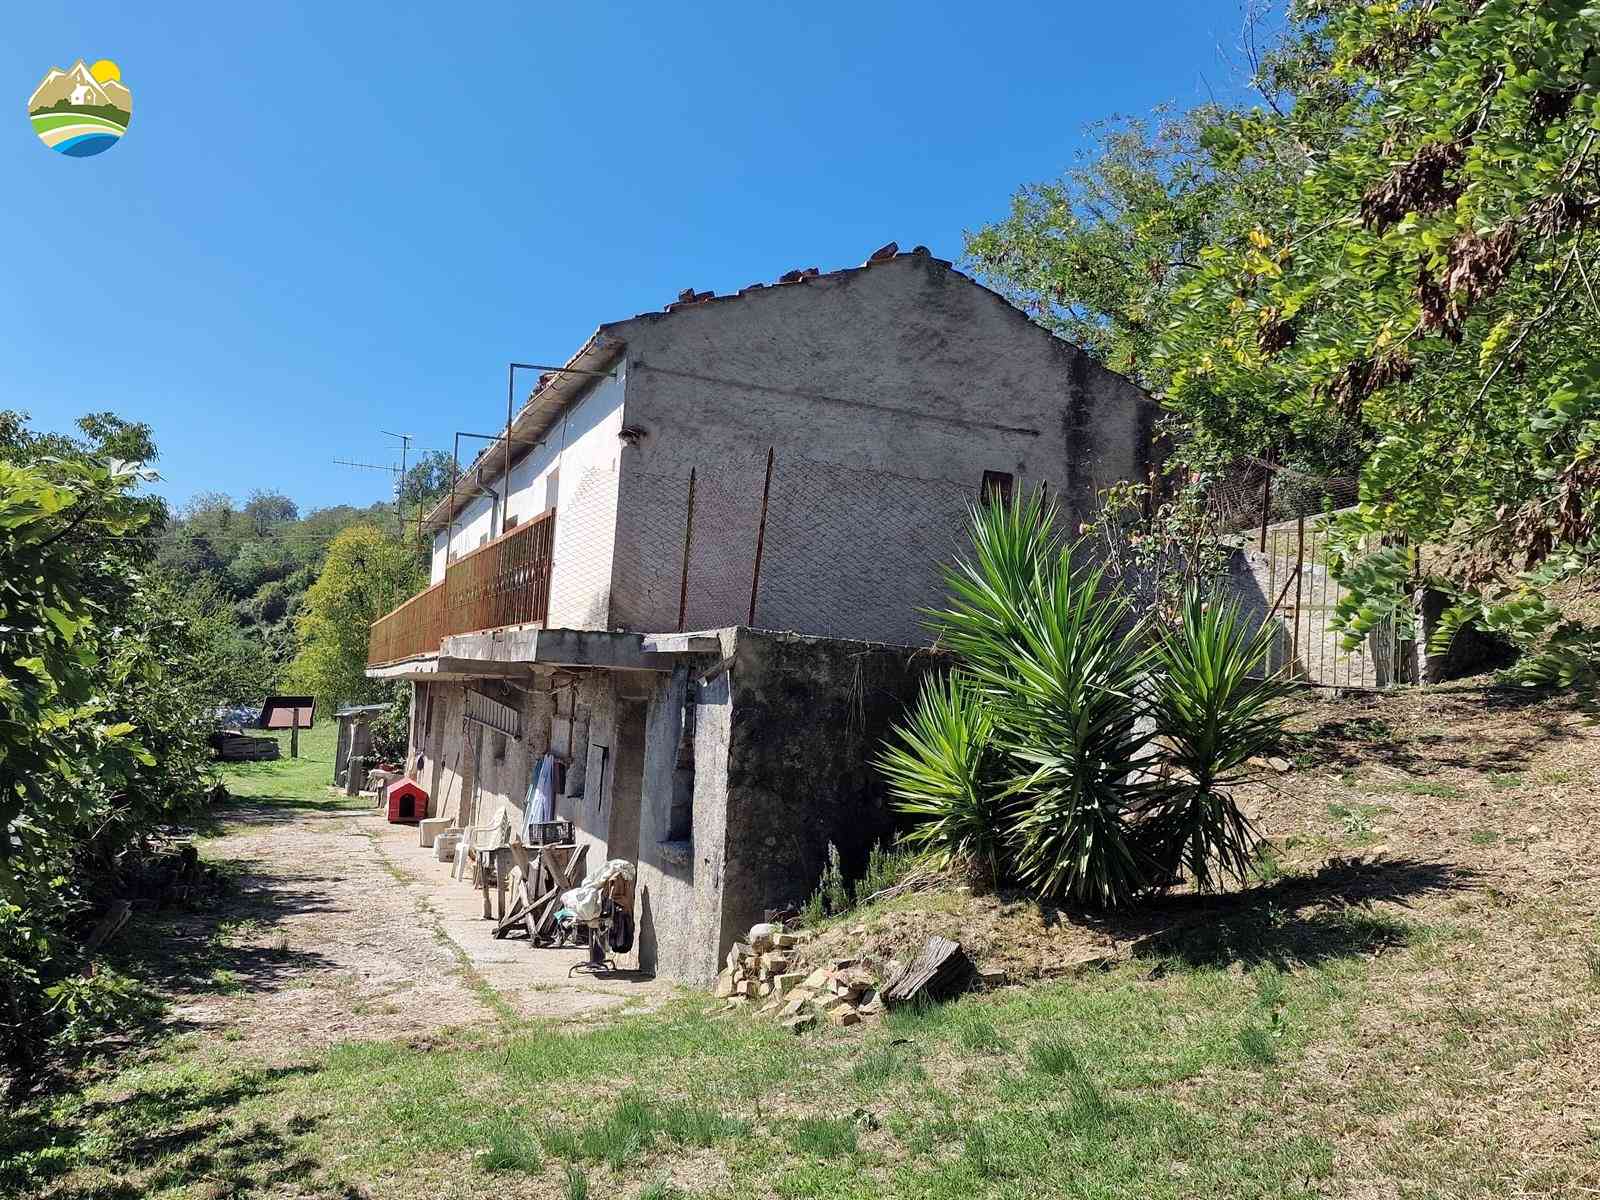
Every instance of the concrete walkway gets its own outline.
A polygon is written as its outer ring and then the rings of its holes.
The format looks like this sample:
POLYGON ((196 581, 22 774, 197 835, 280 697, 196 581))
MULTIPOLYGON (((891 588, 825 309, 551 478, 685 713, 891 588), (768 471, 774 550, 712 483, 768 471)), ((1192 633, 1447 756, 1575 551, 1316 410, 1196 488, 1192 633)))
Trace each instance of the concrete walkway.
POLYGON ((233 874, 237 888, 213 908, 179 912, 164 922, 159 945, 163 988, 173 996, 167 1027, 226 1045, 226 1052, 284 1064, 340 1042, 427 1038, 451 1028, 497 1023, 507 1017, 584 1021, 630 1006, 654 1007, 675 993, 671 984, 624 974, 610 978, 566 974, 586 951, 536 949, 523 938, 494 940, 491 922, 481 920, 481 896, 420 847, 415 826, 391 825, 373 810, 341 807, 330 796, 296 804, 239 804, 226 812, 226 832, 201 843, 204 856, 233 874))
POLYGON ((585 948, 534 948, 525 937, 493 938, 494 920, 483 920, 483 895, 467 882, 451 878, 451 865, 436 860, 433 850, 420 847, 415 826, 392 824, 376 813, 356 817, 392 874, 461 954, 466 965, 522 1015, 566 1018, 603 1012, 636 1001, 651 1007, 674 992, 670 984, 624 971, 612 977, 597 977, 581 972, 569 977, 569 968, 587 958, 585 948))

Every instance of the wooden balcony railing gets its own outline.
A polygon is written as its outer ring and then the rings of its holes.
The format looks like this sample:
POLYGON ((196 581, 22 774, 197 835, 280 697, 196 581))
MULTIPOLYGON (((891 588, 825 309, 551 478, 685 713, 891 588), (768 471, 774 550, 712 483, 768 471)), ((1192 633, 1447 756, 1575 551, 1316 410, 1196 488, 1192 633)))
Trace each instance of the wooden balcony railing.
POLYGON ((395 661, 436 650, 444 633, 446 612, 444 606, 446 582, 442 581, 413 597, 371 625, 369 633, 368 665, 376 665, 395 661))
POLYGON ((443 580, 411 598, 372 624, 369 635, 368 665, 375 666, 438 651, 445 636, 515 625, 541 623, 547 618, 555 513, 554 508, 448 564, 443 580))

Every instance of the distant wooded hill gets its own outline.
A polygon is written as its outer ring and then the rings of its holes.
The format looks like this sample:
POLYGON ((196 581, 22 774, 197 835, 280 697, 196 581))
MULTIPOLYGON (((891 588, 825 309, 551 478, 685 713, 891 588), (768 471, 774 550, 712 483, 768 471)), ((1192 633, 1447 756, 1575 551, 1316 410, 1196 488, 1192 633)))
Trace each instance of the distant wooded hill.
MULTIPOLYGON (((415 538, 414 516, 403 530, 392 501, 362 507, 343 505, 312 510, 302 515, 295 500, 275 491, 255 490, 242 502, 221 493, 199 493, 174 514, 162 535, 159 562, 230 607, 241 641, 236 658, 243 663, 254 661, 260 670, 242 674, 240 688, 256 693, 235 698, 252 702, 276 687, 281 674, 295 654, 294 619, 323 562, 328 547, 342 530, 368 524, 415 542, 419 562, 425 561, 423 546, 415 538)), ((437 500, 449 486, 450 456, 432 454, 411 467, 400 489, 404 510, 409 516, 437 500)))

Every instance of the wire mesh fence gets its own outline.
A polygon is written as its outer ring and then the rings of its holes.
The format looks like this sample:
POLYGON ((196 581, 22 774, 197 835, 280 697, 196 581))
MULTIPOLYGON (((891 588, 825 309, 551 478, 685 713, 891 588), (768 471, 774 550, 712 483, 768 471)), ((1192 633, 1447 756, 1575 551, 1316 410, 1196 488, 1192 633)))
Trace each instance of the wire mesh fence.
POLYGON ((1272 525, 1249 537, 1235 558, 1234 588, 1246 607, 1276 627, 1266 668, 1269 675, 1329 686, 1375 688, 1418 681, 1416 631, 1420 624, 1411 602, 1375 624, 1352 648, 1336 616, 1349 591, 1335 573, 1335 558, 1323 515, 1272 525))
POLYGON ((1274 523, 1338 510, 1355 503, 1358 497, 1358 480, 1353 477, 1312 474, 1249 455, 1233 462, 1206 483, 1206 504, 1217 529, 1232 531, 1266 528, 1274 523))

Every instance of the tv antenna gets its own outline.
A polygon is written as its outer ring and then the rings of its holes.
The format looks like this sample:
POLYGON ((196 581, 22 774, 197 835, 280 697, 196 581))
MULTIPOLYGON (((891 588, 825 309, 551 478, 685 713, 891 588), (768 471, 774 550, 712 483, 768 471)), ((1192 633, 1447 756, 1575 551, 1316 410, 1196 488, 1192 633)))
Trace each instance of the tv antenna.
POLYGON ((394 478, 394 488, 395 510, 397 520, 404 524, 401 490, 407 469, 409 449, 414 439, 413 435, 383 430, 378 431, 385 436, 397 439, 400 444, 400 464, 378 464, 338 458, 333 459, 334 464, 352 468, 378 470, 390 472, 394 478))

